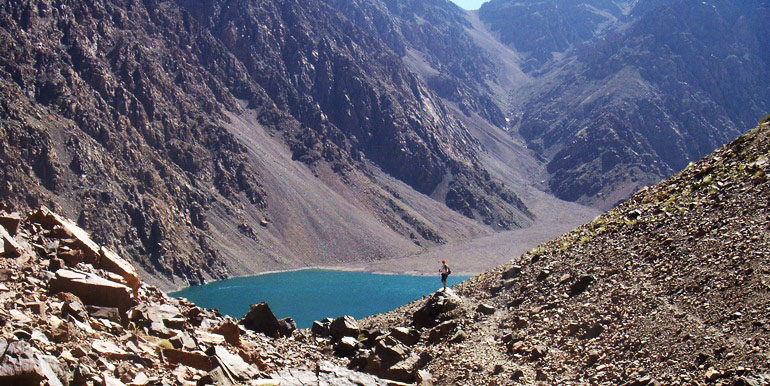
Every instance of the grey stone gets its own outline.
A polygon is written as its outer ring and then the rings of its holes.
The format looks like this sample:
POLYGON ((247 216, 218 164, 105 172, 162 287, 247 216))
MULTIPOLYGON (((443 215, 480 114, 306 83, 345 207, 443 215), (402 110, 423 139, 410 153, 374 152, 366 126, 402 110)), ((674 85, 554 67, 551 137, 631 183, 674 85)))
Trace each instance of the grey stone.
POLYGON ((513 264, 510 268, 503 272, 502 277, 503 280, 507 280, 515 278, 519 276, 520 274, 522 269, 520 265, 513 264))

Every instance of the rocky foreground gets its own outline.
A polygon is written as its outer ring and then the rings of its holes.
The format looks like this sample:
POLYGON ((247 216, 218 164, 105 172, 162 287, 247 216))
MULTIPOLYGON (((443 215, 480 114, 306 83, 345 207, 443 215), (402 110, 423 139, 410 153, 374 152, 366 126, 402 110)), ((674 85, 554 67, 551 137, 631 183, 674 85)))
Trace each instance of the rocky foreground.
POLYGON ((332 356, 331 338, 316 338, 308 330, 298 330, 291 319, 277 320, 265 303, 255 304, 241 322, 182 300, 170 298, 155 287, 142 283, 131 265, 111 251, 94 243, 83 230, 43 207, 26 217, 5 212, 0 209, 0 328, 0 385, 159 385, 250 384, 254 385, 335 384, 387 385, 400 383, 380 379, 341 367, 347 360, 332 356))

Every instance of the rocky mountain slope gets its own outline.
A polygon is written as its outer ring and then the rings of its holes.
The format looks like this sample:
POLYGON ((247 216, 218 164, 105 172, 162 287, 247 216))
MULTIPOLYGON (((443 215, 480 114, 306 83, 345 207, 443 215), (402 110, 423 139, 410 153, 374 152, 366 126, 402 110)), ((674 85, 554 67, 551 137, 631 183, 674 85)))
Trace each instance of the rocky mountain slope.
POLYGON ((500 41, 527 55, 522 67, 528 71, 539 69, 554 58, 554 54, 566 52, 575 45, 591 40, 628 19, 632 10, 638 9, 639 3, 651 3, 651 1, 603 0, 575 1, 564 0, 552 1, 523 1, 515 2, 503 0, 493 0, 483 4, 479 11, 479 16, 499 37, 500 41))
MULTIPOLYGON (((367 3, 357 5, 319 1, 290 2, 155 1, 138 3, 115 1, 61 3, 42 1, 0 3, 2 43, 0 65, 3 183, 0 194, 8 206, 20 210, 44 204, 57 208, 94 233, 94 238, 131 257, 150 278, 184 284, 270 269, 392 257, 420 251, 422 247, 531 224, 533 215, 518 195, 483 168, 479 144, 431 87, 404 65, 398 39, 420 40, 419 31, 394 40, 375 28, 391 28, 393 20, 367 27, 359 16, 376 8, 367 3), (314 224, 276 229, 271 224, 292 224, 293 219, 310 217, 314 224), (401 199, 402 184, 422 195, 408 204, 401 199), (378 177, 383 172, 396 178, 395 182, 378 177), (448 208, 457 214, 436 216, 448 208)), ((492 121, 501 120, 500 108, 476 94, 456 100, 492 121)), ((452 70, 451 87, 459 87, 460 70, 452 70)))
MULTIPOLYGON (((362 325, 375 330, 410 325, 418 339, 408 342, 400 338, 403 350, 416 356, 436 359, 425 362, 423 368, 433 374, 438 384, 581 383, 640 385, 681 384, 766 385, 770 380, 770 269, 768 265, 770 222, 770 180, 770 117, 759 127, 658 185, 643 189, 626 202, 593 221, 524 254, 505 265, 475 277, 446 293, 440 292, 392 312, 367 319, 362 325)), ((350 363, 367 370, 377 366, 371 361, 350 363)))

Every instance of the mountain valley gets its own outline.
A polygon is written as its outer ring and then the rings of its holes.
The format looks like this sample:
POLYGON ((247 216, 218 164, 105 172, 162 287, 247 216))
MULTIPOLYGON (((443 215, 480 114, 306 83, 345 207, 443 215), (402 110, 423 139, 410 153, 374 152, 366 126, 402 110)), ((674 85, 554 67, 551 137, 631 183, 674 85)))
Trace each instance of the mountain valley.
POLYGON ((668 180, 638 192, 630 200, 594 220, 455 287, 439 291, 393 311, 359 321, 344 315, 314 322, 312 329, 298 329, 291 318, 277 319, 266 303, 253 304, 240 321, 197 306, 183 299, 172 299, 154 286, 142 282, 133 266, 107 247, 99 245, 74 224, 43 207, 24 216, 0 212, 0 350, 0 382, 13 384, 140 385, 158 384, 223 385, 352 384, 364 385, 545 384, 580 383, 639 385, 681 384, 764 385, 770 382, 770 321, 770 267, 768 263, 770 223, 768 208, 770 189, 770 116, 763 124, 668 180))
POLYGON ((0 383, 28 385, 271 384, 451 385, 456 384, 681 384, 770 385, 770 244, 770 160, 770 5, 764 0, 492 0, 469 12, 446 0, 0 0, 0 353, 0 383), (166 295, 171 290, 228 278, 282 270, 320 267, 407 274, 434 274, 441 259, 448 259, 454 274, 474 277, 452 289, 440 290, 393 311, 361 319, 336 314, 299 330, 291 318, 277 319, 266 303, 253 304, 241 320, 166 295))

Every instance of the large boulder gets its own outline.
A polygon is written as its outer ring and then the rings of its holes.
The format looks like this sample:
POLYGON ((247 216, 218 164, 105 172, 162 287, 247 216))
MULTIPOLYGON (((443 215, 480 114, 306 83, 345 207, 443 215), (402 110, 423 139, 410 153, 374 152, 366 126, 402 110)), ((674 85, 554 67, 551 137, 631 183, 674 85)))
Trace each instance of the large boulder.
MULTIPOLYGON (((73 240, 69 246, 74 249, 80 251, 79 257, 82 257, 83 262, 91 264, 95 267, 119 275, 132 290, 135 296, 140 285, 140 278, 133 265, 109 249, 100 246, 92 240, 86 231, 74 224, 46 208, 47 207, 42 207, 27 218, 31 222, 37 223, 50 230, 57 229, 61 234, 69 239, 73 240)), ((76 263, 73 259, 70 263, 76 263)))
POLYGON ((330 325, 330 334, 336 341, 346 336, 353 337, 357 338, 360 331, 359 325, 355 319, 351 316, 345 315, 334 320, 330 325))
POLYGON ((502 279, 505 280, 509 280, 517 277, 520 275, 522 268, 520 265, 515 264, 502 273, 502 279))
POLYGON ((131 309, 128 313, 129 320, 139 325, 148 325, 152 323, 157 323, 165 325, 166 321, 177 319, 182 317, 182 311, 177 307, 170 304, 152 304, 142 303, 131 309))
POLYGON ((402 327, 395 327, 390 329, 389 335, 404 344, 411 346, 417 344, 420 338, 420 335, 418 331, 412 328, 402 327))
POLYGON ((248 329, 257 332, 262 333, 270 337, 277 338, 281 336, 280 332, 281 328, 280 324, 278 320, 270 309, 267 303, 263 302, 251 305, 250 310, 239 323, 248 329))
POLYGON ((60 386, 64 384, 60 380, 66 380, 66 375, 61 368, 57 359, 49 355, 44 355, 26 342, 20 341, 8 343, 4 338, 0 338, 0 350, 3 354, 0 358, 0 384, 5 385, 34 386, 43 384, 47 384, 51 386, 60 386))
POLYGON ((100 247, 92 240, 86 231, 43 206, 29 216, 28 221, 39 224, 50 231, 56 228, 66 237, 74 240, 72 244, 72 248, 81 250, 85 262, 95 266, 99 259, 100 253, 100 247))
POLYGON ((334 349, 335 355, 342 357, 351 357, 357 352, 361 345, 355 338, 346 336, 334 345, 334 349))
POLYGON ((226 342, 234 346, 241 346, 240 337, 240 329, 236 323, 229 319, 228 319, 218 326, 211 329, 211 332, 222 335, 226 342))
POLYGON ((392 337, 386 335, 386 337, 379 339, 375 347, 374 352, 379 359, 382 367, 387 368, 407 358, 410 350, 404 345, 400 343, 392 337))
POLYGON ((12 236, 8 233, 4 227, 0 226, 0 256, 7 257, 14 257, 19 256, 21 252, 21 248, 12 236))
POLYGON ((204 371, 212 371, 216 366, 216 364, 210 356, 198 351, 187 351, 175 349, 167 349, 162 350, 163 359, 168 363, 172 365, 182 365, 204 371))
POLYGON ((311 332, 316 335, 325 337, 330 335, 330 326, 333 321, 331 318, 325 318, 320 321, 314 321, 311 327, 311 332))
POLYGON ((84 304, 105 307, 116 307, 120 312, 122 317, 125 317, 126 311, 135 305, 135 301, 131 295, 131 290, 126 286, 89 273, 74 271, 63 269, 56 270, 55 277, 49 281, 49 289, 50 293, 55 294, 62 292, 68 292, 73 294, 79 298, 84 304))
POLYGON ((21 220, 21 216, 17 213, 8 214, 6 213, 0 213, 0 227, 3 227, 11 236, 15 236, 18 230, 21 220))
POLYGON ((401 382, 410 383, 416 382, 419 369, 425 366, 430 360, 430 356, 426 353, 419 355, 413 353, 405 359, 393 365, 386 370, 384 374, 385 378, 401 382))
POLYGON ((446 312, 453 310, 459 306, 461 302, 461 300, 450 288, 445 291, 439 291, 431 295, 425 302, 423 306, 413 313, 413 324, 418 328, 434 326, 439 323, 439 315, 446 312))
POLYGON ((296 322, 291 318, 279 319, 279 333, 283 336, 287 337, 292 335, 292 334, 297 328, 296 322))

